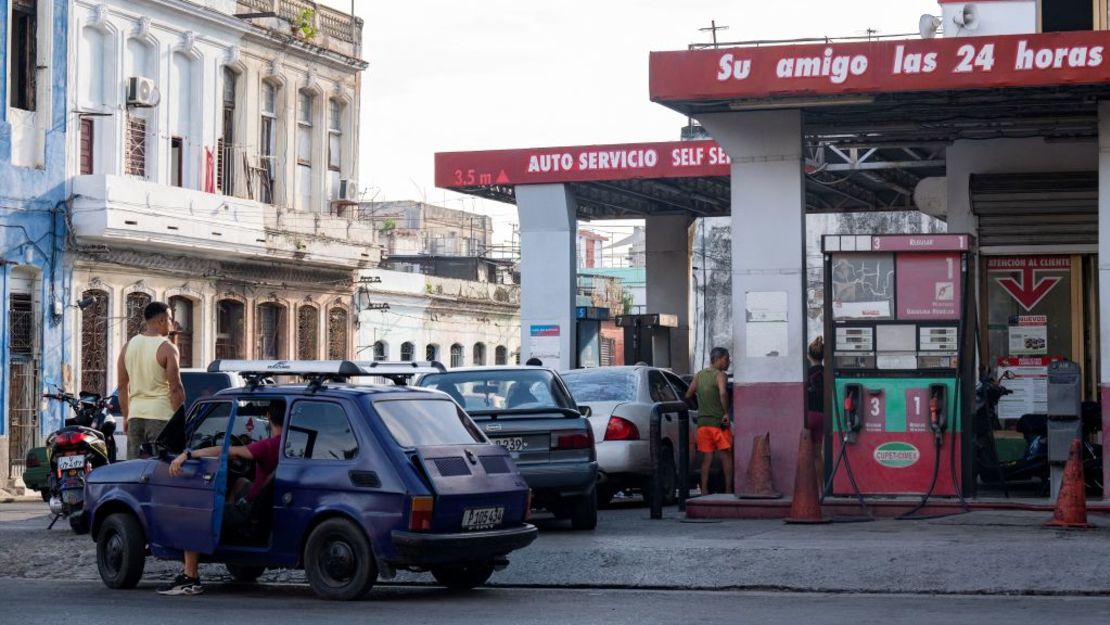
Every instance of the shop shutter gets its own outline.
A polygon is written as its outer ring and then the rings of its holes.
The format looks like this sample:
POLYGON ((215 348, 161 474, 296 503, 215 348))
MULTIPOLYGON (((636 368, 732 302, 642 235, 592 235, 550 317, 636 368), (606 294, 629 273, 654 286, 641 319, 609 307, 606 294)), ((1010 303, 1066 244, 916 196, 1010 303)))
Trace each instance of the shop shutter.
POLYGON ((978 242, 981 247, 1031 245, 1098 245, 1098 172, 1067 172, 1062 173, 1006 174, 976 175, 971 177, 970 188, 972 208, 978 219, 978 242))

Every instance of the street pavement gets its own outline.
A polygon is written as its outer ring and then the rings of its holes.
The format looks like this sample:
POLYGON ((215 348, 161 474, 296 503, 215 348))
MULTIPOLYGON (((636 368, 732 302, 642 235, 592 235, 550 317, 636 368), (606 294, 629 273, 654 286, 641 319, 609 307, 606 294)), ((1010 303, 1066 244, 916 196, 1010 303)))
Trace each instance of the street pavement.
MULTIPOLYGON (((647 508, 636 506, 602 511, 597 531, 577 532, 552 518, 537 518, 542 534, 533 545, 512 555, 509 569, 494 574, 491 585, 520 588, 553 588, 666 590, 670 589, 900 594, 933 593, 941 594, 1110 596, 1110 517, 1091 515, 1097 529, 1079 532, 1041 529, 1044 513, 980 512, 926 521, 881 520, 869 523, 792 526, 777 520, 687 522, 672 507, 662 521, 649 521, 647 508)), ((0 504, 0 578, 97 580, 94 545, 87 537, 74 536, 61 522, 49 533, 42 503, 0 504)), ((173 576, 179 564, 148 560, 145 579, 152 582, 173 576)), ((269 571, 263 579, 271 583, 304 583, 300 571, 269 571)), ((394 581, 407 584, 432 584, 429 574, 402 574, 394 581)), ((222 567, 205 565, 201 577, 214 583, 226 579, 222 567)))
POLYGON ((435 587, 376 587, 365 600, 351 604, 317 600, 306 587, 210 585, 202 595, 193 597, 162 597, 153 592, 150 583, 132 591, 110 591, 93 582, 0 580, 0 606, 21 625, 77 622, 91 625, 106 624, 154 623, 169 625, 217 622, 241 625, 273 625, 277 623, 373 623, 479 625, 569 625, 605 623, 609 625, 644 625, 684 623, 744 625, 844 624, 863 625, 966 623, 973 619, 976 625, 1008 625, 1065 621, 1072 625, 1104 624, 1110 620, 1110 597, 1034 597, 798 594, 720 591, 597 590, 487 588, 453 594, 435 587))

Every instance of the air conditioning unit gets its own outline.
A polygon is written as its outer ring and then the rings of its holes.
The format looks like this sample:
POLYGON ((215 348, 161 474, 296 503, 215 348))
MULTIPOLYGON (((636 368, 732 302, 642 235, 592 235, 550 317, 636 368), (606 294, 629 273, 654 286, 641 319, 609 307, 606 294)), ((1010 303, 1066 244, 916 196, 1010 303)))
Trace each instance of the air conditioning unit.
POLYGON ((128 106, 148 108, 157 106, 160 99, 160 94, 154 80, 149 78, 138 76, 133 76, 128 79, 126 102, 128 106))
POLYGON ((339 188, 335 200, 340 201, 346 201, 357 202, 359 198, 358 195, 357 181, 350 179, 341 179, 339 182, 339 188))

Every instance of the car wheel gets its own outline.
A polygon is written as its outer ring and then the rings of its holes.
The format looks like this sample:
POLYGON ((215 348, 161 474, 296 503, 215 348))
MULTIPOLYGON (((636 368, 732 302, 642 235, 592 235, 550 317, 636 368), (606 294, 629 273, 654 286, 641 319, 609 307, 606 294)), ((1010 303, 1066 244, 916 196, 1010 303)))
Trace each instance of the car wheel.
POLYGON ((358 527, 346 519, 330 519, 323 522, 312 531, 306 544, 303 558, 306 576, 313 591, 322 598, 332 600, 353 600, 366 594, 377 580, 378 572, 369 541, 358 527))
POLYGON ((106 519, 100 530, 97 541, 97 567, 104 584, 112 589, 133 589, 141 579, 145 565, 145 538, 142 528, 134 516, 128 513, 114 513, 106 519))
MULTIPOLYGON (((663 506, 676 504, 677 498, 677 472, 673 452, 669 446, 664 446, 661 451, 662 456, 660 471, 663 480, 662 484, 663 498, 662 502, 663 506)), ((650 506, 652 502, 654 475, 645 479, 643 496, 646 503, 650 506)))
POLYGON ((573 530, 592 530, 596 528, 598 516, 598 503, 596 490, 588 495, 581 498, 574 503, 571 516, 571 525, 573 530))
POLYGON ((261 566, 256 566, 232 564, 225 564, 226 569, 235 582, 243 584, 251 584, 256 583, 258 579, 265 571, 267 567, 261 566))
POLYGON ((432 574, 438 583, 452 590, 470 590, 487 582, 495 569, 492 564, 484 564, 473 564, 449 567, 437 567, 431 569, 432 574))

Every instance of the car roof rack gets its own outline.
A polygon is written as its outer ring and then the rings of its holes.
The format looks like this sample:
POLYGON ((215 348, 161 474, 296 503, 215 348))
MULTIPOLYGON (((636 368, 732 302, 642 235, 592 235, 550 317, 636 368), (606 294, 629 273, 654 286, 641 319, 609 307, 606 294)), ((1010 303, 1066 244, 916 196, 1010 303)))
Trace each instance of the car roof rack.
POLYGON ((351 377, 376 376, 389 379, 398 385, 404 385, 408 378, 427 373, 440 373, 446 370, 442 363, 435 361, 395 362, 379 361, 317 360, 247 360, 224 359, 212 361, 207 369, 210 373, 237 373, 246 380, 248 387, 257 387, 263 379, 278 375, 290 375, 305 378, 309 383, 309 391, 316 391, 326 381, 344 381, 351 377))
POLYGON ((365 375, 359 366, 350 361, 342 360, 249 360, 224 359, 211 362, 207 370, 213 373, 223 372, 237 373, 245 379, 248 388, 253 389, 260 385, 265 379, 277 375, 288 375, 301 377, 308 381, 308 392, 315 392, 327 381, 343 381, 352 376, 365 375))
POLYGON ((427 374, 442 373, 446 371, 446 367, 439 361, 431 360, 427 361, 354 361, 354 364, 362 369, 364 375, 381 377, 388 379, 398 386, 404 386, 410 378, 420 375, 427 374))

